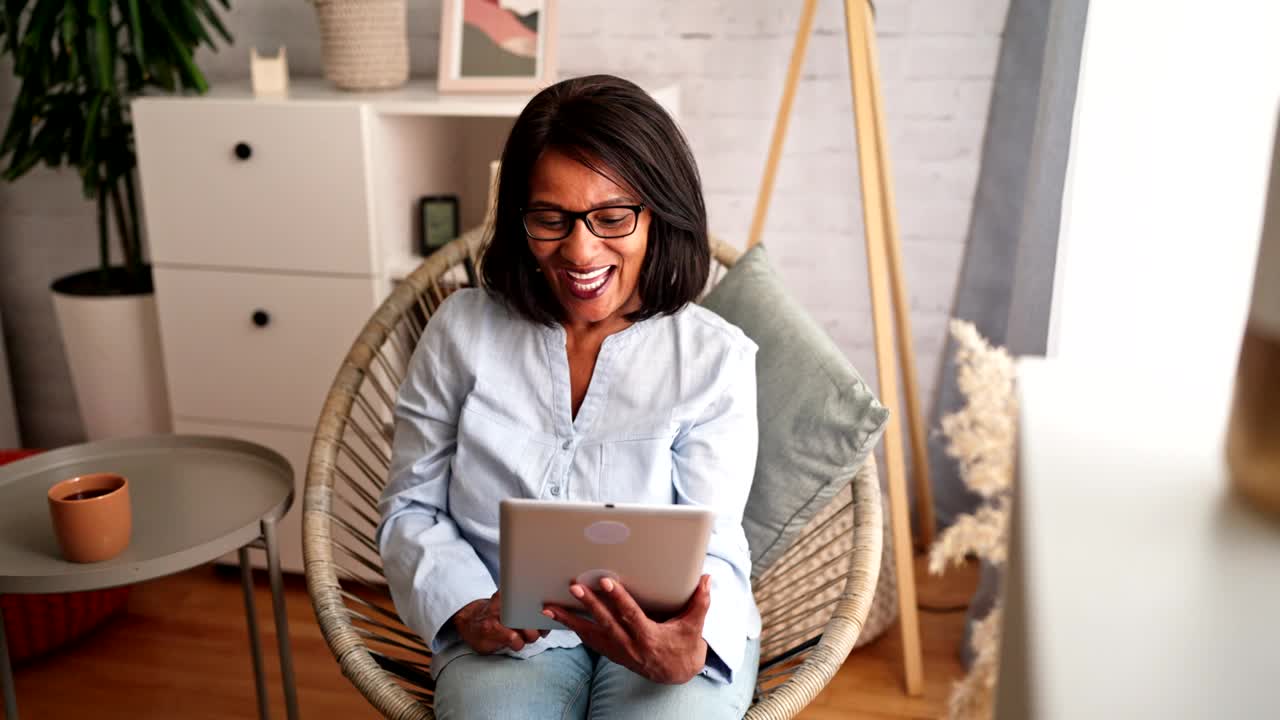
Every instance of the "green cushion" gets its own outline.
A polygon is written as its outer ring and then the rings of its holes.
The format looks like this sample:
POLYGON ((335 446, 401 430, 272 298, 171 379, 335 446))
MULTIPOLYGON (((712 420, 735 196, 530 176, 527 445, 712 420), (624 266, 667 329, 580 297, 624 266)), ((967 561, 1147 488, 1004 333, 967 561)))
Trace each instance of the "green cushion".
POLYGON ((785 290, 761 245, 744 254, 703 301, 703 305, 743 330, 757 345, 759 451, 754 480, 743 521, 753 560, 753 577, 757 577, 783 553, 807 524, 852 478, 880 438, 889 415, 849 361, 801 306, 785 290))

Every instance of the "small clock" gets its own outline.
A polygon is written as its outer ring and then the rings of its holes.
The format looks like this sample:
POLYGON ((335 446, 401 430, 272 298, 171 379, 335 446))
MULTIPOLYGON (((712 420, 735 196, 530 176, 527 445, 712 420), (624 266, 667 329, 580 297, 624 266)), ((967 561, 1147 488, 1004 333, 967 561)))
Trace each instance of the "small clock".
POLYGON ((456 195, 431 195, 420 198, 419 203, 420 231, 417 251, 423 256, 428 256, 459 236, 459 227, 458 199, 456 195))

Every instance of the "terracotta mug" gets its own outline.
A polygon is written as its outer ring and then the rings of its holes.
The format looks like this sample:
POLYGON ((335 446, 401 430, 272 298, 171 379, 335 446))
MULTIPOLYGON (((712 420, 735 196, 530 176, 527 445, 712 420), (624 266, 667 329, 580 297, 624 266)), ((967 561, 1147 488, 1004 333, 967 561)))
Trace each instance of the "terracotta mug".
POLYGON ((132 526, 128 481, 124 476, 113 473, 97 473, 74 477, 59 482, 48 490, 48 501, 54 529, 64 557, 70 562, 91 563, 109 559, 121 553, 129 545, 132 526))

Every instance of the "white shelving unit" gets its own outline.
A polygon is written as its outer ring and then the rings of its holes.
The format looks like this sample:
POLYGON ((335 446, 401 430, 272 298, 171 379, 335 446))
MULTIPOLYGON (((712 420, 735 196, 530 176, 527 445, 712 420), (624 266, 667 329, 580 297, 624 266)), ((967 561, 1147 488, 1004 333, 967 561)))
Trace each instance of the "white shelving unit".
MULTIPOLYGON (((417 198, 430 194, 457 193, 463 229, 480 223, 485 210, 490 161, 498 158, 513 121, 532 95, 439 95, 431 82, 417 82, 388 93, 349 93, 331 89, 319 80, 293 80, 288 98, 254 98, 248 85, 220 87, 200 97, 147 97, 133 103, 145 223, 153 266, 167 380, 175 432, 237 436, 275 449, 293 464, 297 486, 296 503, 281 527, 281 558, 286 571, 302 572, 301 501, 312 432, 336 369, 361 327, 397 280, 422 261, 414 252, 417 198)), ((652 92, 673 115, 678 115, 678 91, 673 85, 652 92)))

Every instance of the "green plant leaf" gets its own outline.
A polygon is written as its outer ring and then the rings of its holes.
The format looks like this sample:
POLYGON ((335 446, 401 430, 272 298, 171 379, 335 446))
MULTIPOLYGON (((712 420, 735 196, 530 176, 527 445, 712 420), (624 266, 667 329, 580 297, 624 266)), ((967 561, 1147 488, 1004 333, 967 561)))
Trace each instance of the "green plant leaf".
POLYGON ((97 202, 101 213, 102 258, 108 257, 110 210, 116 215, 122 257, 136 264, 141 258, 140 232, 132 178, 136 168, 136 148, 126 100, 150 88, 207 90, 206 78, 194 61, 195 51, 203 44, 215 49, 217 39, 233 41, 215 7, 230 8, 228 0, 59 0, 0 0, 0 56, 11 55, 13 72, 19 82, 0 143, 1 176, 13 182, 39 163, 74 166, 79 176, 83 193, 97 202))
POLYGON ((67 137, 67 161, 68 165, 79 168, 84 166, 84 141, 77 142, 77 139, 82 139, 86 137, 87 122, 85 117, 81 112, 76 111, 67 113, 68 122, 67 137))
POLYGON ((28 146, 21 155, 15 154, 12 164, 4 171, 4 178, 9 181, 13 181, 21 177, 31 170, 34 166, 38 164, 41 158, 41 154, 28 146))
POLYGON ((89 15, 92 21, 94 30, 92 42, 93 50, 93 77, 98 88, 105 90, 112 88, 113 84, 113 75, 112 71, 114 46, 110 21, 110 9, 107 0, 90 0, 89 9, 89 15))
POLYGON ((47 121, 40 129, 21 155, 15 154, 14 161, 5 174, 6 179, 12 180, 24 175, 43 160, 54 145, 53 128, 47 121))
MULTIPOLYGON (((218 15, 215 9, 205 0, 200 0, 198 6, 201 13, 223 40, 229 45, 234 42, 233 38, 218 15)), ((221 3, 226 7, 229 7, 225 0, 221 3)))
POLYGON ((79 26, 76 7, 72 4, 68 4, 62 17, 59 39, 59 44, 65 54, 68 64, 63 77, 75 78, 81 75, 81 63, 77 46, 78 30, 79 26))
POLYGON ((193 60, 191 52, 192 43, 185 41, 179 32, 166 16, 161 8, 158 6, 154 8, 156 18, 170 40, 172 44, 172 50, 177 67, 178 75, 184 86, 195 89, 200 93, 207 92, 207 84, 202 73, 196 66, 193 60))
POLYGON ((54 77, 61 78, 68 78, 75 77, 76 73, 71 72, 73 60, 75 59, 75 54, 71 52, 67 52, 59 36, 56 36, 54 49, 52 53, 52 72, 54 77))
POLYGON ((50 103, 33 145, 39 147, 44 163, 50 167, 59 167, 72 145, 68 142, 73 118, 78 109, 75 105, 67 102, 63 96, 52 96, 56 100, 50 103))
POLYGON ((144 48, 144 36, 142 30, 142 25, 141 14, 138 0, 128 0, 128 9, 130 33, 132 44, 132 54, 135 55, 139 63, 145 65, 146 54, 144 48))
POLYGON ((175 91, 177 86, 172 65, 166 64, 158 68, 153 68, 151 75, 151 79, 159 87, 169 92, 175 91))
POLYGON ((6 137, 6 153, 10 153, 10 164, 5 173, 5 178, 11 181, 18 178, 33 166, 34 162, 23 168, 24 160, 27 156, 33 139, 33 130, 29 102, 22 107, 22 113, 20 117, 16 108, 12 123, 21 123, 10 128, 11 135, 6 137))
POLYGON ((29 143, 32 126, 32 114, 30 103, 22 101, 23 97, 20 89, 19 94, 19 102, 15 103, 8 122, 3 139, 0 143, 0 155, 8 154, 19 148, 20 143, 24 146, 29 143))
POLYGON ((18 48, 15 52, 15 74, 22 77, 37 75, 46 68, 40 59, 50 46, 60 12, 64 4, 50 0, 38 0, 28 19, 26 31, 22 35, 22 39, 18 48))
MULTIPOLYGON (((87 199, 95 199, 99 194, 99 186, 100 184, 95 174, 89 173, 87 174, 82 172, 81 175, 81 189, 83 196, 87 199)), ((93 170, 97 168, 89 168, 93 170)))
POLYGON ((137 94, 145 88, 146 84, 146 77, 144 68, 139 58, 131 53, 121 53, 125 64, 125 73, 127 94, 131 96, 137 94))
POLYGON ((198 45, 202 42, 210 47, 215 47, 213 40, 196 13, 195 9, 190 5, 176 5, 172 7, 176 15, 174 19, 182 28, 186 36, 197 40, 193 45, 198 45))
POLYGON ((85 122, 83 135, 79 144, 81 157, 86 159, 90 157, 98 140, 97 135, 104 101, 107 97, 107 93, 98 93, 91 102, 85 117, 85 122))
POLYGON ((18 39, 21 34, 20 21, 21 15, 26 5, 26 0, 5 0, 3 11, 3 51, 13 55, 17 53, 18 39))

